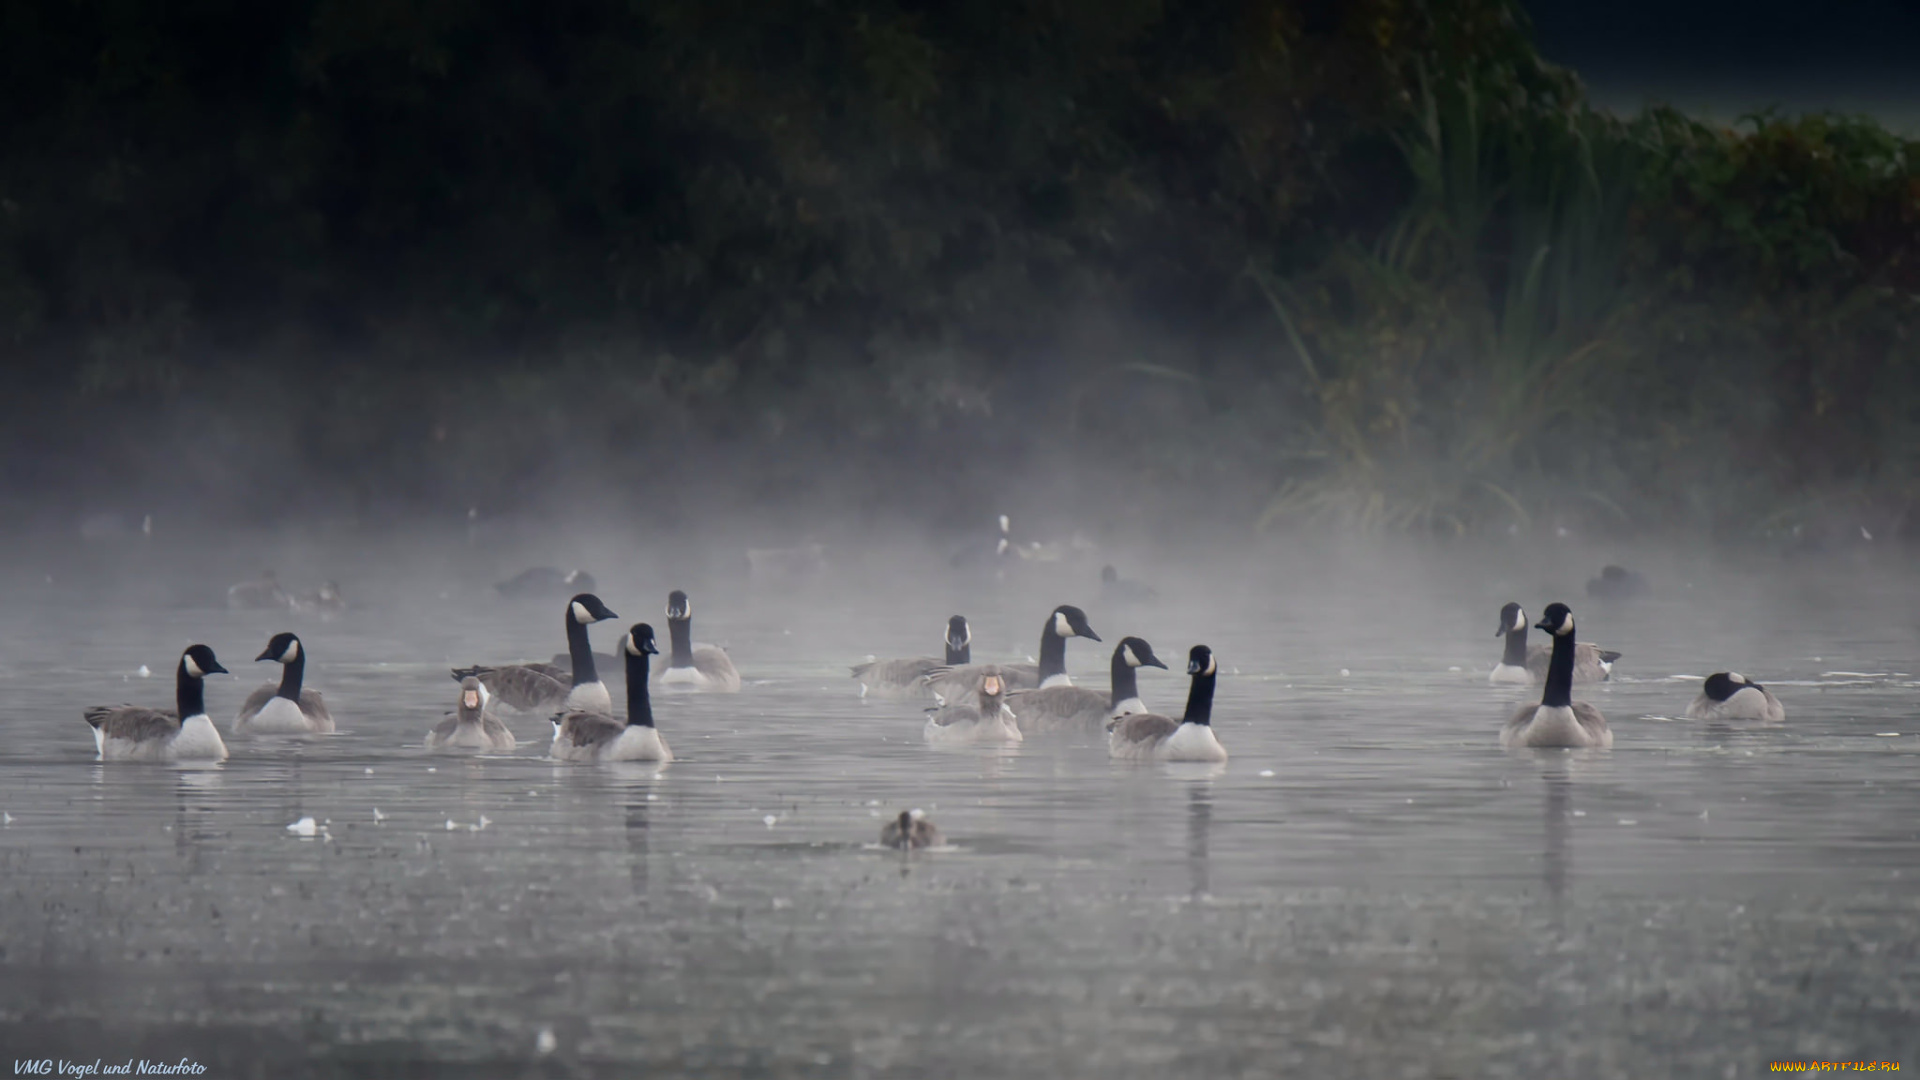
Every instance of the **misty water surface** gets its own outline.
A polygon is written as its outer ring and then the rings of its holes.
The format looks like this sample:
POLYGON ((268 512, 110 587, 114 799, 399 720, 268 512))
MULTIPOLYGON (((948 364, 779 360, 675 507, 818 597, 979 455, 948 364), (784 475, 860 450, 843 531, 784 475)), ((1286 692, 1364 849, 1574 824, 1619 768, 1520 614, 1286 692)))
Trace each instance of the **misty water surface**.
POLYGON ((1920 747, 1909 573, 1881 568, 1643 555, 1655 594, 1608 605, 1580 593, 1602 555, 1570 550, 1174 552, 1128 563, 1162 598, 1130 607, 1102 600, 1095 563, 971 577, 913 549, 839 555, 827 580, 788 589, 754 588, 724 556, 601 555, 598 594, 623 617, 594 629, 601 650, 631 621, 655 623, 670 587, 694 592, 696 638, 727 645, 748 684, 738 697, 655 696, 656 718, 681 760, 665 768, 548 763, 546 720, 505 711, 521 752, 477 760, 427 755, 419 741, 455 698, 448 665, 546 657, 561 647, 561 601, 503 602, 489 593, 507 560, 403 545, 197 557, 135 553, 175 572, 107 572, 87 562, 18 563, 0 635, 3 698, 0 1037, 12 1056, 194 1058, 221 1076, 419 1071, 773 1076, 1756 1075, 1774 1058, 1919 1060, 1920 747), (1222 660, 1215 727, 1234 757, 1223 767, 1114 765, 1098 742, 939 753, 922 744, 919 704, 858 699, 846 666, 865 657, 935 652, 947 614, 971 616, 977 659, 1025 657, 1057 602, 1080 603, 1107 644, 1069 643, 1068 665, 1083 685, 1104 686, 1108 651, 1126 633, 1146 637, 1177 670, 1142 674, 1143 697, 1176 714, 1187 686, 1176 659, 1205 641, 1222 660), (209 682, 209 709, 224 730, 245 692, 279 673, 252 661, 272 631, 298 630, 342 733, 317 740, 229 738, 233 758, 217 769, 98 764, 80 709, 101 702, 171 703, 171 668, 184 645, 204 640, 239 677, 209 682), (1576 692, 1605 710, 1618 738, 1612 752, 1500 752, 1496 731, 1520 693, 1486 686, 1499 604, 1571 602, 1583 635, 1625 652, 1613 683, 1576 692), (336 620, 223 610, 218 589, 272 557, 288 584, 337 576, 356 608, 336 620), (1774 688, 1790 711, 1782 728, 1713 728, 1680 719, 1701 675, 1732 667, 1774 688), (883 816, 923 807, 955 847, 908 858, 873 847, 883 816), (311 839, 285 829, 307 815, 324 825, 311 839))

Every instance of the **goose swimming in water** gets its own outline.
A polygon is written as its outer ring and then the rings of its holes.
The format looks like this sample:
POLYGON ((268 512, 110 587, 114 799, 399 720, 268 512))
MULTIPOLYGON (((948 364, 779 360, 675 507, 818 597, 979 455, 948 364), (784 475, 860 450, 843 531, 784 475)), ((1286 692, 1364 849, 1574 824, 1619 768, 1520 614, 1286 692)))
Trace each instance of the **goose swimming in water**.
POLYGON ((1105 693, 1084 687, 1058 685, 1044 688, 1012 691, 1009 695, 1009 706, 1015 714, 1022 733, 1028 736, 1085 730, 1104 731, 1109 720, 1124 714, 1149 712, 1138 693, 1136 670, 1143 666, 1167 668, 1153 652, 1149 643, 1139 637, 1126 637, 1119 642, 1112 654, 1109 692, 1105 693))
POLYGON ((1109 729, 1110 758, 1180 762, 1225 762, 1229 756, 1210 726, 1217 674, 1217 660, 1207 645, 1196 645, 1190 650, 1188 672, 1191 677, 1190 691, 1182 719, 1178 721, 1164 715, 1145 713, 1123 715, 1111 721, 1109 729))
POLYGON ((582 570, 562 571, 549 565, 526 569, 508 580, 496 583, 495 588, 502 596, 510 598, 538 598, 568 592, 594 592, 596 585, 593 576, 582 570))
MULTIPOLYGON (((1551 650, 1549 645, 1541 644, 1529 647, 1527 643, 1528 627, 1526 614, 1519 604, 1511 602, 1502 607, 1496 637, 1505 637, 1505 649, 1501 660, 1489 674, 1490 683, 1527 685, 1543 683, 1547 675, 1551 650)), ((1580 642, 1577 649, 1573 680, 1577 684, 1609 680, 1612 666, 1622 653, 1602 649, 1594 643, 1580 642)))
POLYGON ((1749 720, 1765 723, 1782 723, 1785 719, 1784 707, 1771 691, 1736 672, 1720 672, 1708 677, 1705 681, 1702 692, 1690 705, 1687 714, 1690 719, 1710 721, 1749 720))
POLYGON ((330 733, 335 732, 335 723, 320 693, 303 685, 306 653, 301 641, 295 634, 283 632, 273 636, 255 662, 273 660, 283 665, 283 675, 278 684, 270 682, 254 691, 241 706, 234 725, 235 734, 275 734, 330 733))
POLYGON ((1585 587, 1588 596, 1603 599, 1622 599, 1637 596, 1647 591, 1648 583, 1644 576, 1617 565, 1604 566, 1601 575, 1588 581, 1585 587))
POLYGON ((289 609, 292 605, 292 598, 280 586, 273 570, 264 570, 260 579, 231 585, 227 591, 228 607, 237 610, 256 610, 289 609))
POLYGON ((897 818, 886 823, 882 828, 880 842, 885 847, 906 850, 940 846, 944 840, 938 828, 918 810, 900 812, 897 818))
POLYGON ((860 682, 860 695, 864 698, 871 692, 888 697, 908 697, 927 693, 926 677, 937 669, 965 665, 970 662, 971 629, 963 615, 955 615, 949 618, 945 639, 945 660, 929 656, 870 661, 851 666, 852 677, 860 682))
POLYGON ((592 593, 580 593, 568 601, 564 616, 571 666, 566 672, 544 663, 454 668, 451 675, 458 682, 470 676, 478 678, 493 696, 524 712, 557 707, 569 710, 595 711, 611 715, 612 700, 598 674, 586 627, 599 621, 618 617, 592 593))
POLYGON ((484 685, 478 678, 470 676, 462 679, 460 699, 456 711, 445 719, 427 735, 425 748, 437 750, 469 750, 487 752, 511 752, 518 742, 502 722, 486 710, 489 696, 484 685))
POLYGON ((552 717, 554 732, 549 756, 562 761, 673 761, 673 755, 656 728, 650 702, 648 683, 648 658, 658 653, 653 627, 645 623, 633 625, 619 646, 625 658, 628 707, 628 716, 624 724, 602 713, 571 711, 552 717))
POLYGON ((1006 685, 998 675, 988 674, 982 678, 974 703, 948 705, 934 710, 922 731, 928 744, 940 747, 1013 744, 1023 742, 1023 737, 1005 701, 1006 685))
POLYGON ((1573 613, 1564 603, 1549 604, 1538 627, 1552 635, 1552 649, 1542 702, 1521 707, 1507 722, 1501 734, 1502 747, 1611 747, 1614 738, 1603 715, 1592 705, 1571 700, 1576 647, 1573 613))
POLYGON ((205 707, 203 681, 208 674, 227 673, 208 646, 196 643, 183 653, 176 671, 176 711, 169 712, 131 705, 87 708, 82 714, 92 730, 100 760, 181 761, 223 761, 229 754, 205 707))
POLYGON ((1065 670, 1065 640, 1071 637, 1084 637, 1097 642, 1101 640, 1091 627, 1084 612, 1073 605, 1061 605, 1054 609, 1042 627, 1038 663, 990 664, 971 664, 937 669, 927 676, 927 683, 937 699, 943 702, 963 702, 980 688, 982 680, 989 674, 997 675, 1009 690, 1072 684, 1065 670))
POLYGON ((727 653, 716 645, 694 643, 691 638, 691 604, 685 591, 675 590, 670 594, 666 611, 670 638, 670 653, 655 662, 654 673, 663 688, 715 692, 739 692, 742 680, 727 653))

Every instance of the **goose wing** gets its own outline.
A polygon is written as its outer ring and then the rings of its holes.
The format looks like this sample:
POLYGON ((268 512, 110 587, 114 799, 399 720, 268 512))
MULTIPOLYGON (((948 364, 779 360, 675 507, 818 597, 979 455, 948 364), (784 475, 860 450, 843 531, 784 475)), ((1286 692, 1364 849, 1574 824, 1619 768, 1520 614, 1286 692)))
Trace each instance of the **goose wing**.
POLYGON ((1136 713, 1121 716, 1112 720, 1109 729, 1114 738, 1127 744, 1140 744, 1156 742, 1172 735, 1179 727, 1179 721, 1165 715, 1149 713, 1136 713))
POLYGON ((277 683, 267 683, 253 691, 244 701, 238 713, 238 720, 244 722, 253 718, 277 693, 277 683))
POLYGON ((611 741, 619 736, 625 727, 623 723, 603 714, 579 711, 561 714, 557 717, 558 725, 555 741, 562 745, 585 748, 600 745, 611 741))
POLYGON ((131 741, 141 741, 167 738, 178 732, 181 726, 179 718, 171 711, 164 711, 129 705, 111 707, 95 707, 85 710, 84 717, 91 726, 99 730, 104 738, 131 741))
POLYGON ((531 710, 555 704, 565 699, 570 688, 571 675, 558 673, 550 665, 537 663, 488 667, 482 666, 452 669, 453 678, 458 681, 470 676, 479 678, 492 695, 521 710, 531 710))

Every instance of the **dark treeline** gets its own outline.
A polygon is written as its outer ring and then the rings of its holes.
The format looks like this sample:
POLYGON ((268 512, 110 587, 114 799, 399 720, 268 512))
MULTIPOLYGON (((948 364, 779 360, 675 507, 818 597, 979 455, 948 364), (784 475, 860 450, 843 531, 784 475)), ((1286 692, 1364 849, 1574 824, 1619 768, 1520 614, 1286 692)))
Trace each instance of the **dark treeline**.
POLYGON ((675 475, 726 475, 728 498, 969 515, 1010 499, 1074 500, 1093 526, 1134 525, 1161 513, 1262 528, 1316 521, 1367 529, 1681 528, 1750 537, 1838 521, 1901 532, 1920 450, 1920 379, 1912 334, 1920 274, 1920 164, 1914 145, 1861 118, 1759 116, 1729 131, 1660 108, 1624 120, 1588 109, 1576 78, 1538 58, 1521 9, 1501 0, 1058 0, 1048 3, 311 0, 121 2, 7 4, 0 16, 0 343, 16 373, 6 405, 9 499, 27 509, 64 490, 136 510, 156 492, 264 522, 288 510, 295 485, 336 509, 541 509, 554 495, 625 474, 628 499, 675 475), (676 473, 671 446, 700 453, 676 473))

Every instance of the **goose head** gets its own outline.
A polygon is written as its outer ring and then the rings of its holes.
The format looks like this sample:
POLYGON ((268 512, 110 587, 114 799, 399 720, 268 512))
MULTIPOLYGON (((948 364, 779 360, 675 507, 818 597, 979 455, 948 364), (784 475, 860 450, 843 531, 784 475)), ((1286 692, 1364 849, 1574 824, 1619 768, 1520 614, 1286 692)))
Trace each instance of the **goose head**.
POLYGON ((1563 603, 1557 602, 1548 605, 1540 622, 1534 625, 1538 628, 1556 636, 1563 636, 1573 633, 1575 624, 1571 609, 1563 603))
POLYGON ((181 664, 181 672, 190 678, 201 679, 210 674, 229 673, 217 660, 212 650, 203 644, 196 644, 189 647, 182 655, 181 664))
POLYGON ((632 626, 627 634, 622 640, 622 649, 630 656, 643 657, 660 653, 655 640, 655 632, 649 624, 641 623, 632 626))
POLYGON ((1196 645, 1191 648, 1189 655, 1188 674, 1194 676, 1210 676, 1216 674, 1217 668, 1217 662, 1209 647, 1204 645, 1196 645))
POLYGON ((1054 634, 1062 638, 1075 637, 1085 637, 1097 642, 1102 640, 1092 629, 1084 612, 1073 605, 1062 605, 1053 610, 1051 629, 1054 634))
POLYGON ((572 620, 582 625, 589 625, 593 623, 618 617, 597 596, 591 593, 584 592, 574 596, 569 602, 569 615, 572 620))
POLYGON ((1128 666, 1136 668, 1144 666, 1156 667, 1165 670, 1168 666, 1154 654, 1149 643, 1138 637, 1123 638, 1116 648, 1116 653, 1128 666))
POLYGON ((946 637, 946 644, 951 648, 957 650, 966 648, 970 645, 971 637, 970 627, 966 619, 960 615, 950 616, 946 637))
POLYGON ((687 594, 681 590, 675 590, 670 593, 666 609, 666 615, 669 621, 685 621, 690 619, 691 613, 691 604, 687 594))
POLYGON ((1500 622, 1496 630, 1495 636, 1499 637, 1514 632, 1521 632, 1527 628, 1526 615, 1521 606, 1517 603, 1509 602, 1502 607, 1500 614, 1500 622))
POLYGON ((1724 702, 1743 689, 1758 688, 1758 684, 1754 683, 1742 674, 1735 672, 1721 672, 1709 676, 1705 681, 1703 690, 1706 696, 1715 702, 1724 702))
POLYGON ((282 632, 273 636, 261 654, 256 657, 256 662, 271 660, 283 664, 290 664, 300 657, 302 650, 300 639, 294 634, 289 632, 282 632))

